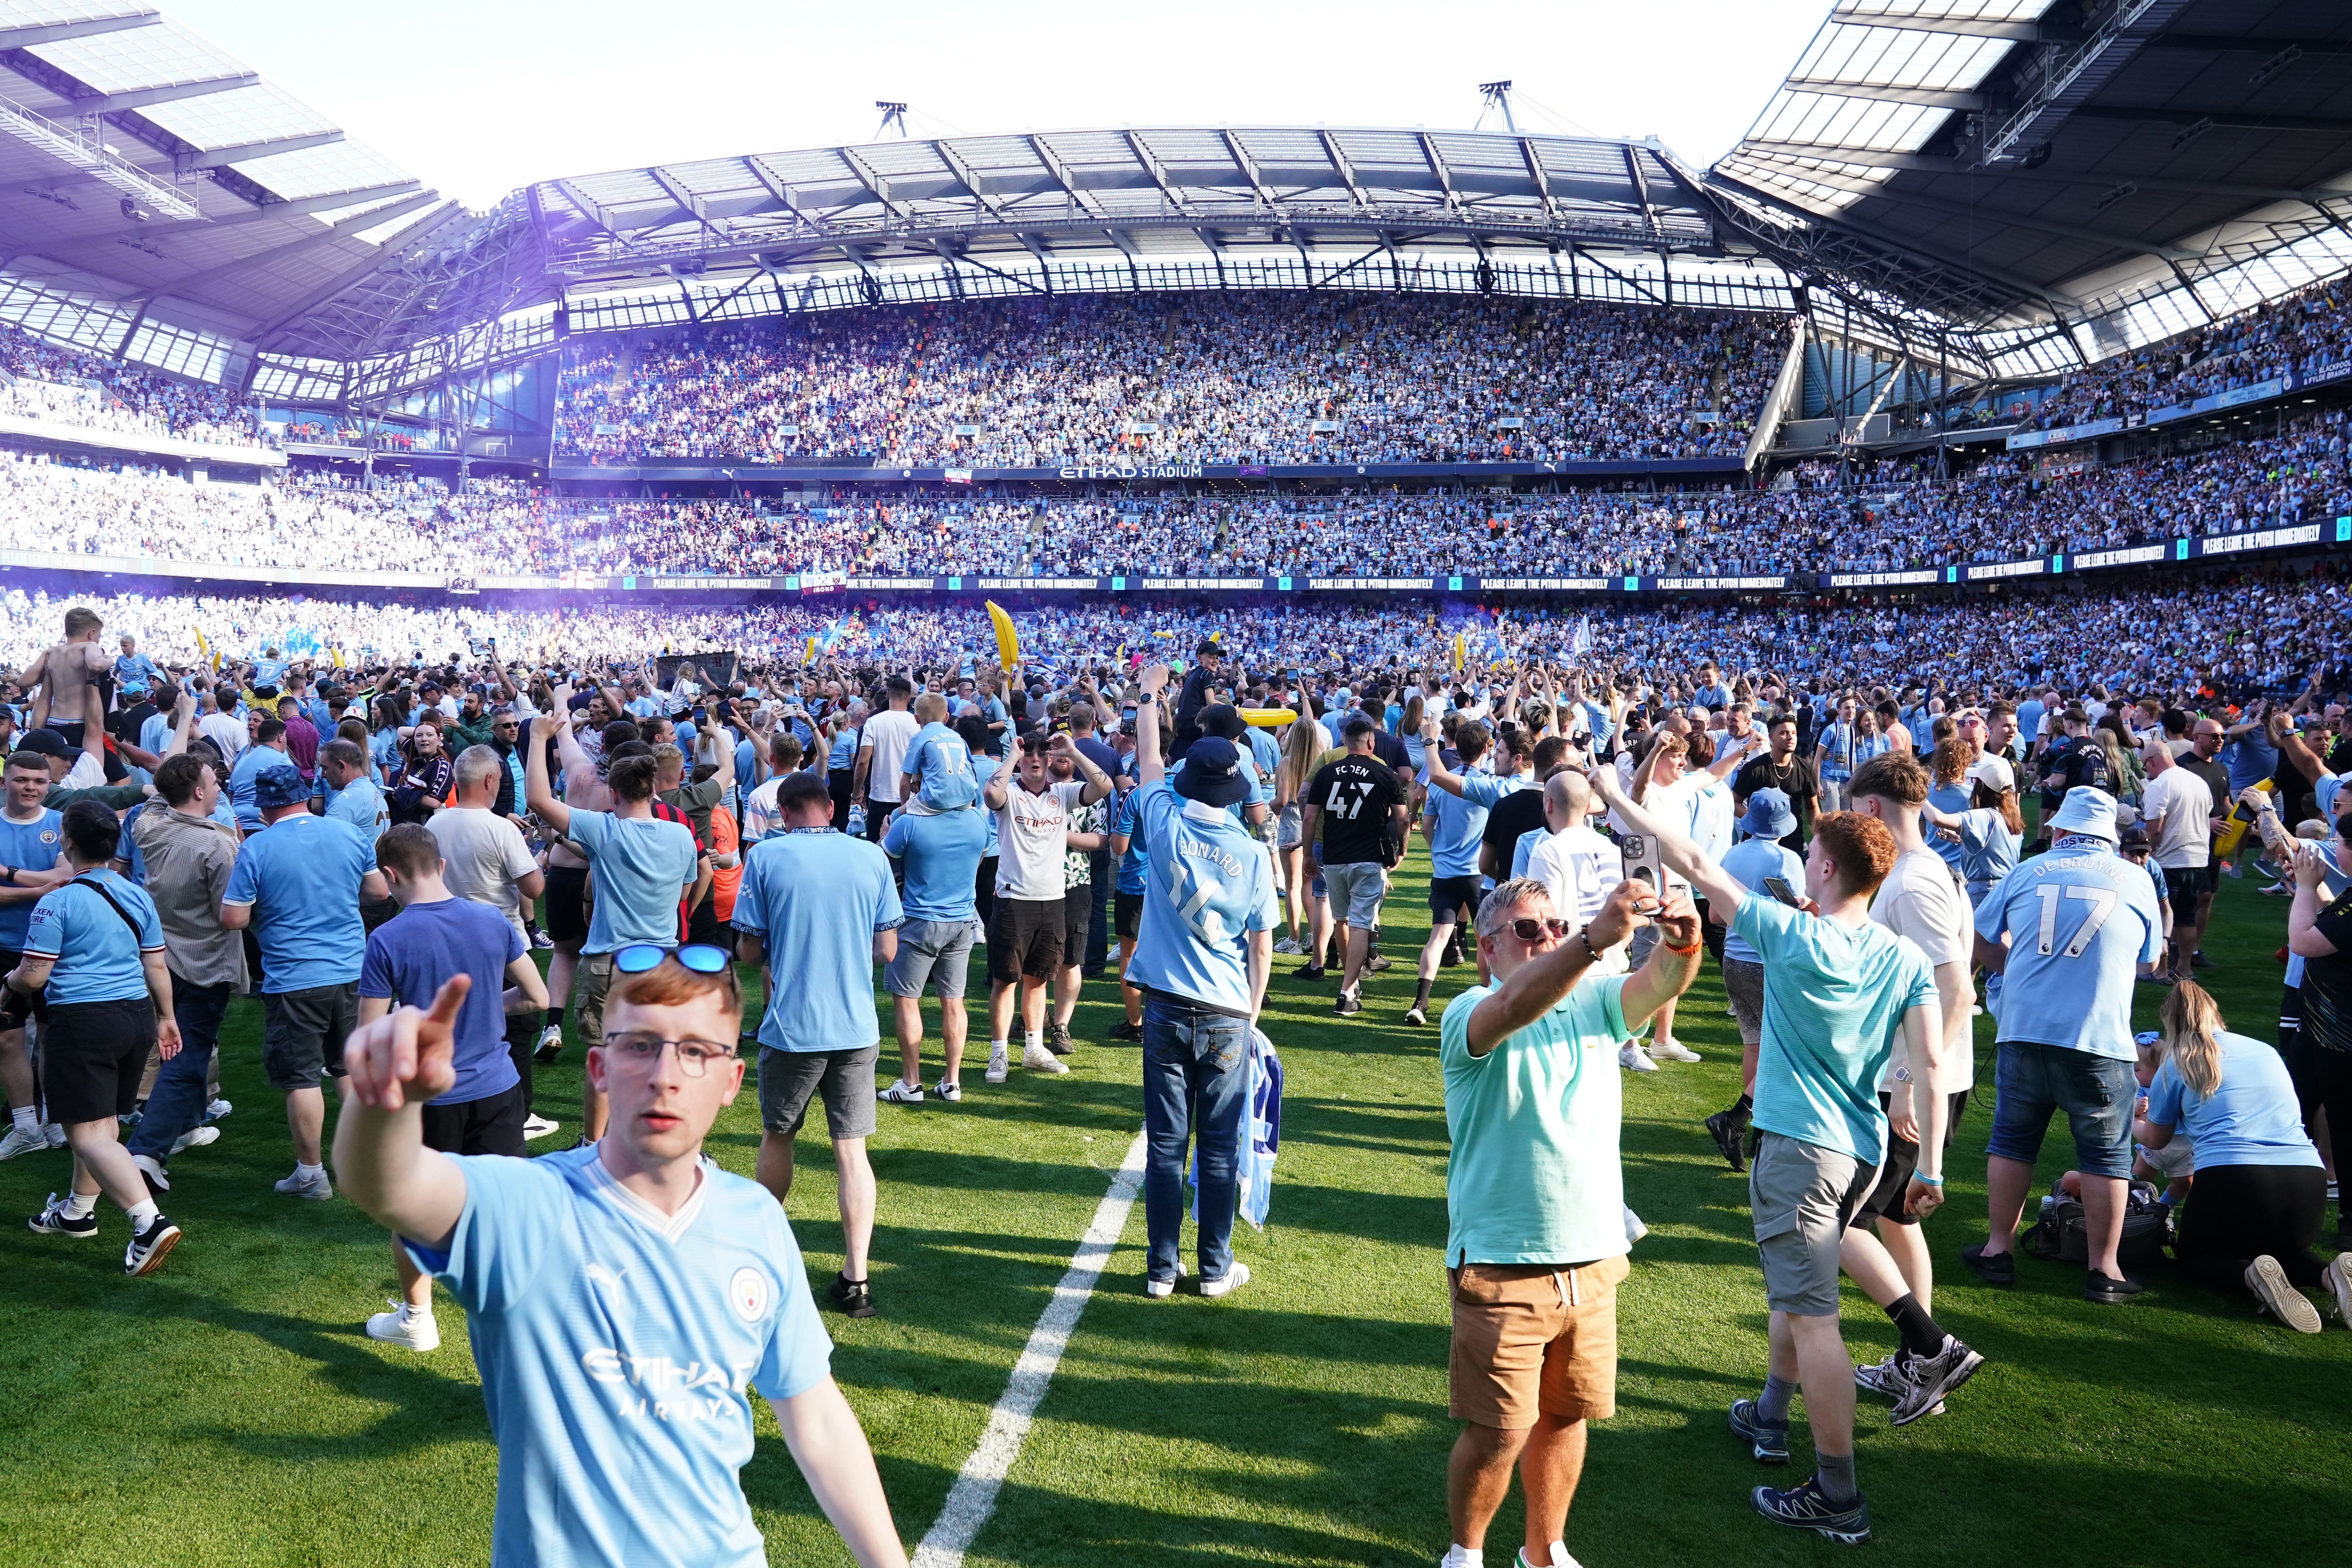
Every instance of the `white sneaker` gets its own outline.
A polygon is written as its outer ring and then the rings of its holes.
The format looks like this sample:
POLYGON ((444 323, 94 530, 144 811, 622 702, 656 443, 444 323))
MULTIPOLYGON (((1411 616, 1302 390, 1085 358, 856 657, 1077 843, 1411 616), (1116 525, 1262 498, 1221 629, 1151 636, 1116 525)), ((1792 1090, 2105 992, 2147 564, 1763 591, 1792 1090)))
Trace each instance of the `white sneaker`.
POLYGON ((43 1124, 40 1130, 47 1148, 54 1150, 67 1147, 69 1141, 64 1128, 59 1124, 53 1121, 43 1124))
POLYGON ((1003 1045, 994 1045, 992 1048, 987 1066, 983 1076, 986 1082, 992 1084, 1001 1084, 1006 1081, 1008 1075, 1008 1061, 1007 1047, 1003 1045))
POLYGON ((933 1087, 931 1093, 945 1102, 959 1103, 963 1096, 960 1082, 947 1080, 943 1079, 933 1087))
POLYGON ((533 1055, 535 1061, 543 1064, 552 1062, 559 1058, 563 1047, 563 1033, 561 1026, 551 1024, 545 1026, 534 1047, 533 1055))
POLYGON ((1153 1280, 1147 1275, 1145 1288, 1147 1296, 1152 1299, 1166 1299, 1171 1295, 1176 1282, 1185 1275, 1187 1270, 1181 1256, 1176 1262, 1176 1271, 1174 1277, 1167 1280, 1153 1280))
POLYGON ((224 1099, 215 1099, 208 1102, 205 1115, 205 1121, 208 1123, 225 1119, 233 1112, 233 1103, 224 1099))
POLYGON ((175 1155, 190 1148, 207 1146, 218 1141, 220 1134, 218 1128, 204 1125, 194 1129, 177 1138, 168 1152, 168 1155, 175 1155))
POLYGON ((1660 1070, 1656 1063, 1648 1057, 1638 1045, 1629 1041, 1622 1045, 1619 1054, 1619 1061, 1621 1068, 1638 1072, 1654 1072, 1660 1070))
POLYGON ((1639 1215, 1627 1205, 1621 1204, 1624 1234, 1629 1246, 1639 1243, 1649 1233, 1648 1228, 1639 1215))
POLYGON ((2269 1312, 2295 1331, 2315 1334, 2322 1331, 2322 1319, 2307 1299, 2293 1287, 2280 1265, 2271 1257, 2265 1254, 2253 1258, 2244 1272, 2244 1283, 2269 1312))
POLYGON ((1687 1048, 1677 1040, 1669 1038, 1655 1040, 1650 1047, 1647 1053, 1654 1060, 1683 1063, 1696 1062, 1702 1059, 1699 1054, 1687 1048))
POLYGON ((405 1310, 404 1303, 396 1299, 387 1299, 388 1310, 372 1315, 366 1321, 365 1333, 370 1339, 404 1346, 415 1352, 425 1352, 436 1349, 440 1342, 437 1324, 431 1311, 412 1314, 405 1310))
POLYGON ((282 1194, 314 1201, 330 1200, 333 1195, 331 1182, 322 1166, 316 1176, 306 1179, 298 1173, 292 1173, 274 1184, 274 1190, 282 1194))
POLYGON ((925 1099, 924 1091, 919 1082, 911 1085, 903 1080, 896 1080, 877 1092, 877 1100, 887 1102, 904 1104, 920 1104, 925 1099))
POLYGON ((1297 955, 1302 950, 1296 937, 1285 936, 1275 942, 1273 949, 1274 953, 1284 955, 1297 955))
POLYGON ((2333 1296, 2337 1316, 2347 1328, 2352 1328, 2352 1253, 2338 1253, 2327 1268, 2323 1275, 2323 1283, 2333 1296))
POLYGON ((131 1155, 132 1163, 141 1172, 151 1188, 159 1191, 169 1191, 171 1185, 164 1163, 147 1154, 140 1153, 131 1155))
POLYGON ((42 1130, 37 1126, 32 1129, 12 1127, 4 1139, 0 1137, 0 1161, 11 1159, 26 1153, 43 1151, 50 1146, 42 1130))
POLYGON ((560 1130, 561 1123, 532 1113, 526 1117, 524 1127, 526 1141, 534 1141, 553 1135, 560 1130))
POLYGON ((1043 1046, 1025 1046, 1022 1061, 1024 1068, 1055 1075, 1066 1074, 1069 1069, 1062 1060, 1043 1046))
POLYGON ((1237 1260, 1232 1263, 1226 1274, 1216 1279, 1203 1279, 1200 1286, 1200 1293, 1205 1298, 1218 1298, 1229 1293, 1248 1281, 1251 1276, 1249 1268, 1245 1264, 1237 1260))

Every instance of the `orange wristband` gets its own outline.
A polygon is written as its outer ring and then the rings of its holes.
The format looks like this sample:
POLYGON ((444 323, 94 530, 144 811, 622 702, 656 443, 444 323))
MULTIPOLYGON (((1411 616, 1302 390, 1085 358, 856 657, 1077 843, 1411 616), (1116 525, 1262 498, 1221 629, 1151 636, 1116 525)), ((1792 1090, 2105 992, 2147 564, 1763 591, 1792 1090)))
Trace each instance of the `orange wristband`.
POLYGON ((1685 947, 1678 947, 1662 942, 1660 945, 1665 952, 1680 956, 1685 956, 1700 952, 1703 946, 1703 942, 1696 942, 1685 947))

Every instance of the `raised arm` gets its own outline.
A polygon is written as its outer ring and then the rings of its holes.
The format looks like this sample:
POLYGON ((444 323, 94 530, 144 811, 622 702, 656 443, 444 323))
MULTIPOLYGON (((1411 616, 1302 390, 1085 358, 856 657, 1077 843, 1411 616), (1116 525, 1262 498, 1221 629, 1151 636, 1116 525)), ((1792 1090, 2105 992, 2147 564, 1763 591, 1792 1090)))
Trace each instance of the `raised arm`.
POLYGON ((1459 797, 1464 794, 1464 779, 1444 767, 1442 758, 1442 722, 1425 710, 1420 734, 1423 742, 1423 759, 1429 784, 1459 797))
POLYGON ((553 714, 541 714, 533 718, 530 731, 530 748, 526 759, 526 806, 560 835, 568 835, 570 810, 553 795, 548 775, 545 740, 560 736, 559 744, 569 740, 568 729, 563 721, 553 714))
POLYGON ((1656 839, 1665 868, 1684 878, 1708 899, 1710 909, 1734 910, 1749 889, 1706 858, 1691 838, 1668 827, 1631 799, 1618 783, 1612 768, 1602 766, 1592 769, 1587 775, 1596 795, 1633 830, 1656 839))
POLYGON ((1165 762, 1161 754, 1160 727, 1161 696, 1170 674, 1164 663, 1155 663, 1142 671, 1139 680, 1143 695, 1138 709, 1136 729, 1138 764, 1137 774, 1141 784, 1160 783, 1166 775, 1165 762))

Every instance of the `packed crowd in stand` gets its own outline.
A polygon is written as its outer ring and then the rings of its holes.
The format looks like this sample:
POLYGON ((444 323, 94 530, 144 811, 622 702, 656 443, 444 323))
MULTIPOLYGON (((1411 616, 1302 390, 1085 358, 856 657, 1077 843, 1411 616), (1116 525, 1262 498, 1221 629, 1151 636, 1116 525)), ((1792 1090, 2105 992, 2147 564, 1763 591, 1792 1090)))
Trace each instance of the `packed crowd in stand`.
POLYGON ((865 454, 893 464, 1030 468, 1087 462, 1320 463, 1569 460, 1738 455, 1787 348, 1785 321, 1745 313, 1396 297, 1342 299, 1232 293, 867 310, 667 335, 583 340, 568 351, 560 394, 558 452, 605 461, 668 457, 778 461, 816 454, 865 454))
POLYGON ((118 363, 39 341, 0 321, 0 414, 101 431, 166 436, 218 446, 254 447, 267 445, 253 412, 222 386, 118 363))
POLYGON ((2126 418, 2292 374, 2308 374, 2352 357, 2352 280, 2338 277, 2181 335, 2096 363, 2064 377, 2053 394, 2035 405, 2031 423, 2037 428, 2058 428, 2109 418, 2126 418))
POLYGON ((593 574, 1100 576, 1121 574, 1578 575, 1868 571, 2018 558, 2276 527, 2352 511, 2342 410, 2294 420, 2281 434, 2078 473, 2040 474, 2021 457, 1993 458, 1959 479, 1864 479, 1849 486, 1538 494, 1381 489, 1317 495, 1259 491, 1066 498, 839 495, 828 504, 714 499, 638 500, 554 496, 510 480, 478 480, 462 496, 429 479, 362 489, 328 472, 300 471, 267 484, 196 486, 156 469, 79 467, 35 455, 0 456, 0 548, 446 575, 593 574))

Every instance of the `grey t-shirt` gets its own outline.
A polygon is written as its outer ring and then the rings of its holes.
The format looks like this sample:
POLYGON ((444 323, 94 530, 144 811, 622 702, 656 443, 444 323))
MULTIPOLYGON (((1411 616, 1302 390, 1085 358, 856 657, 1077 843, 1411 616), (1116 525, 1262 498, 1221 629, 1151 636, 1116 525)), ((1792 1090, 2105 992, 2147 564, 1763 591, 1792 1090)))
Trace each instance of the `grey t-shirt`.
POLYGON ((515 880, 539 868, 515 824, 484 807, 447 807, 434 813, 426 825, 439 844, 445 863, 444 879, 453 896, 496 908, 518 931, 523 930, 520 895, 515 880))

